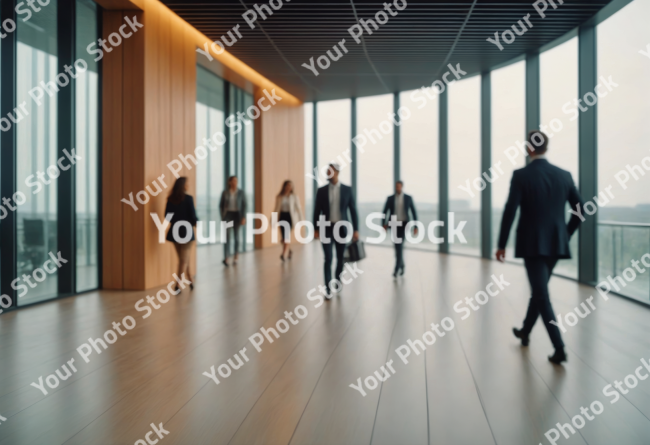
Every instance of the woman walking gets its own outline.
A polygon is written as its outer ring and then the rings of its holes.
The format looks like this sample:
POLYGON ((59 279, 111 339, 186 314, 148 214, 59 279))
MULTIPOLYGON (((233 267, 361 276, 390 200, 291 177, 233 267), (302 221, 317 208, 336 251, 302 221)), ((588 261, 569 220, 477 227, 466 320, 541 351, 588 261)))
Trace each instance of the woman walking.
POLYGON ((282 236, 282 253, 280 257, 283 262, 284 260, 288 249, 288 258, 290 259, 292 255, 292 251, 289 247, 290 241, 290 234, 293 224, 303 220, 303 215, 299 199, 294 193, 293 183, 289 180, 285 180, 281 190, 276 199, 276 203, 274 212, 279 213, 279 222, 283 221, 287 223, 289 228, 287 229, 279 225, 282 236))
MULTIPOLYGON (((180 177, 176 181, 168 198, 165 210, 165 215, 173 214, 170 223, 170 229, 167 234, 166 240, 173 243, 177 253, 179 262, 177 271, 179 278, 185 273, 189 281, 192 278, 190 272, 189 261, 192 243, 195 239, 194 232, 191 227, 195 227, 198 220, 196 213, 192 196, 187 194, 187 177, 180 177), (188 225, 182 222, 188 223, 190 227, 188 232, 188 225)), ((179 292, 178 284, 175 284, 175 291, 179 292)), ((190 285, 190 289, 194 288, 193 281, 190 285)))

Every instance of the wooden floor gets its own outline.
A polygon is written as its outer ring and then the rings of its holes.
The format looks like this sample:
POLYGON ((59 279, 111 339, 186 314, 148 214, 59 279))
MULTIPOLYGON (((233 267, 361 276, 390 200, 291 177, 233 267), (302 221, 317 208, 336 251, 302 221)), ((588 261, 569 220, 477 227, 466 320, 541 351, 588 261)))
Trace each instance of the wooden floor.
MULTIPOLYGON (((605 411, 568 439, 560 438, 558 444, 646 445, 650 443, 650 379, 642 382, 614 405, 601 392, 604 386, 635 371, 642 357, 650 360, 650 309, 618 297, 605 301, 595 295, 596 310, 564 334, 569 360, 564 368, 551 366, 545 358, 553 350, 540 320, 532 333, 530 348, 520 348, 510 329, 521 324, 530 292, 522 266, 412 250, 406 252, 406 277, 392 279, 393 253, 390 248, 368 247, 368 258, 358 264, 364 273, 333 300, 317 309, 305 295, 322 281, 321 249, 315 244, 295 248, 294 260, 281 264, 275 247, 243 255, 237 267, 222 268, 220 247, 200 247, 196 290, 184 292, 143 320, 133 305, 148 292, 97 292, 35 306, 0 316, 0 417, 0 444, 20 445, 65 444, 133 444, 160 422, 169 433, 160 444, 337 444, 548 445, 544 433, 558 422, 565 423, 595 400, 603 402, 605 411), (136 318, 137 326, 86 365, 75 349, 90 337, 96 338, 128 314, 136 318), (394 351, 408 339, 420 338, 430 324, 451 316, 457 326, 405 366, 394 351), (247 339, 263 326, 269 327, 300 304, 308 308, 309 315, 258 354, 247 339), (452 307, 456 301, 484 289, 495 272, 512 284, 463 322, 452 307), (369 375, 391 358, 397 373, 365 397, 347 386, 369 375), (245 346, 250 361, 218 385, 201 374, 225 362, 245 346), (73 357, 78 371, 45 396, 31 384, 47 377, 73 357)), ((554 277, 550 285, 556 312, 567 313, 595 292, 570 280, 554 277)))

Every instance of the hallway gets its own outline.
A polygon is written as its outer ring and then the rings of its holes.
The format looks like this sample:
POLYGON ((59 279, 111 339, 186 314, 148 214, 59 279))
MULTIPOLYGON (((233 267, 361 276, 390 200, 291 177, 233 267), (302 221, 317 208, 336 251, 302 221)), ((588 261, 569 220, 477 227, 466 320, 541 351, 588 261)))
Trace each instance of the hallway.
POLYGON ((396 280, 392 278, 393 250, 367 246, 368 257, 358 264, 363 272, 330 301, 317 308, 305 295, 322 281, 320 246, 313 244, 294 247, 294 259, 281 264, 277 247, 241 255, 238 266, 223 269, 220 246, 198 248, 197 284, 152 312, 146 320, 133 306, 148 293, 98 291, 75 297, 53 301, 3 315, 0 332, 0 414, 8 419, 0 425, 0 444, 132 444, 148 432, 145 423, 162 424, 168 432, 161 444, 482 444, 517 445, 549 443, 543 434, 558 422, 565 423, 597 399, 604 404, 604 412, 559 444, 646 444, 650 433, 650 381, 643 381, 614 404, 602 392, 603 387, 634 372, 642 358, 649 359, 648 308, 614 295, 606 302, 593 289, 555 276, 550 286, 556 313, 565 314, 593 294, 596 309, 564 334, 570 361, 562 368, 551 365, 545 358, 553 350, 539 319, 528 349, 521 349, 510 328, 519 326, 527 305, 528 285, 522 266, 407 249, 405 277, 396 280), (130 314, 138 324, 100 354, 93 353, 86 364, 75 349, 130 314), (422 333, 449 316, 456 326, 419 355, 411 354, 404 365, 394 350, 409 340, 422 339, 422 333), (485 289, 493 273, 511 284, 464 320, 452 309, 455 302, 485 289), (265 341, 259 354, 247 339, 262 327, 269 328, 301 304, 309 313, 272 343, 265 341), (369 376, 392 358, 395 374, 364 397, 347 385, 369 376), (73 357, 77 372, 46 395, 29 384, 53 373, 73 357), (203 374, 225 362, 245 347, 249 361, 217 384, 203 374))

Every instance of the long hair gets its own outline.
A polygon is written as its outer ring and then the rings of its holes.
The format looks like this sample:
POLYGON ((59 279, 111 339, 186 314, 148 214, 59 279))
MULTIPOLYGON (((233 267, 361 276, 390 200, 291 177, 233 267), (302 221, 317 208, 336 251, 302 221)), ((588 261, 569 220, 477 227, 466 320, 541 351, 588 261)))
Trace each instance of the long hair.
POLYGON ((183 202, 186 195, 185 190, 185 186, 187 181, 187 177, 179 177, 175 182, 171 192, 168 198, 168 202, 170 202, 177 205, 183 202))
MULTIPOLYGON (((278 196, 282 196, 288 184, 292 184, 292 181, 290 180, 285 180, 283 183, 282 187, 278 196)), ((295 193, 294 192, 292 186, 291 194, 295 193)))

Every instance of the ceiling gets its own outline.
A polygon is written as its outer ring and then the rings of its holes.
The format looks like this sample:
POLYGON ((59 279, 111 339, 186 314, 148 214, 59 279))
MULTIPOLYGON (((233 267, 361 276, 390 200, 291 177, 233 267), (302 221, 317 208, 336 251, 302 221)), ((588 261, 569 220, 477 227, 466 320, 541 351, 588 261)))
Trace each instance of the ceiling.
POLYGON ((462 69, 471 75, 535 50, 565 34, 594 15, 611 0, 567 0, 553 9, 550 0, 543 20, 533 6, 534 1, 459 0, 454 2, 410 0, 402 12, 390 7, 397 15, 393 16, 370 35, 364 30, 362 43, 357 43, 347 30, 357 23, 355 15, 362 20, 374 19, 376 13, 384 8, 384 1, 358 0, 287 0, 264 21, 258 16, 255 29, 251 29, 242 16, 248 9, 255 12, 254 5, 269 5, 263 0, 193 0, 189 2, 176 0, 162 0, 169 8, 211 39, 216 40, 237 25, 242 36, 228 51, 266 77, 303 101, 324 100, 383 94, 413 89, 429 84, 446 72, 446 63, 459 64, 462 69), (485 39, 494 37, 494 33, 508 30, 519 21, 528 13, 532 27, 509 44, 502 43, 503 51, 485 39), (332 47, 344 38, 347 52, 324 71, 316 65, 319 75, 302 66, 313 57, 315 61, 328 50, 336 57, 332 47))

